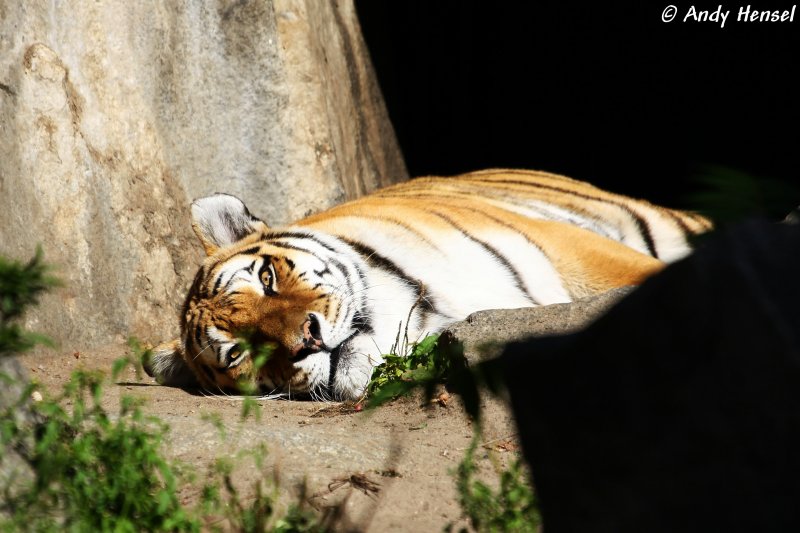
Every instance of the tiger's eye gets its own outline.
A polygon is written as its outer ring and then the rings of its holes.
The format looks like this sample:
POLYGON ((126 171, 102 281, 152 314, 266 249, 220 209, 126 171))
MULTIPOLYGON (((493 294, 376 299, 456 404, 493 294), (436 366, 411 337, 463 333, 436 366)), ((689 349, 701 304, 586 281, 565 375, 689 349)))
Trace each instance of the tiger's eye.
POLYGON ((261 275, 261 280, 263 284, 269 286, 270 278, 270 272, 266 269, 261 275))
POLYGON ((242 352, 241 348, 239 344, 235 344, 231 349, 228 354, 228 357, 232 360, 236 359, 240 356, 242 352))

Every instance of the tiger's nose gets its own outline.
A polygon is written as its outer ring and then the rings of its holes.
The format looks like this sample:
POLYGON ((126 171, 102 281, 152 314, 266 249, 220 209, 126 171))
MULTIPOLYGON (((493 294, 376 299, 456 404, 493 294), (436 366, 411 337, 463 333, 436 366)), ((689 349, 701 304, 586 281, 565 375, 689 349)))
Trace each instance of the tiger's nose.
POLYGON ((301 324, 301 328, 303 335, 302 341, 291 348, 291 356, 296 357, 304 353, 320 351, 324 345, 322 338, 320 324, 318 319, 314 313, 309 313, 306 320, 301 324))
POLYGON ((310 313, 307 320, 303 324, 304 339, 321 343, 322 345, 322 337, 320 323, 315 313, 310 313))

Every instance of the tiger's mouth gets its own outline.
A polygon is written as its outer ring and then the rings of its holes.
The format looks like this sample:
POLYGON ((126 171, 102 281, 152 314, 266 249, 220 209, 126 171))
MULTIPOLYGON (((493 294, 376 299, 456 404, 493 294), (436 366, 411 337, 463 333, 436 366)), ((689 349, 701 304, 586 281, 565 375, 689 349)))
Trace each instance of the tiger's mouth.
POLYGON ((301 399, 309 398, 314 399, 335 400, 335 383, 341 360, 346 362, 351 339, 358 333, 356 331, 335 347, 330 347, 313 337, 313 328, 309 328, 310 337, 291 348, 279 347, 269 357, 264 365, 257 369, 257 373, 247 376, 244 383, 230 387, 226 387, 226 391, 235 394, 256 394, 262 396, 270 396, 301 399))
MULTIPOLYGON (((336 401, 340 399, 335 392, 337 388, 336 384, 337 374, 342 364, 347 364, 352 339, 358 335, 357 330, 333 348, 324 345, 320 347, 305 348, 299 349, 289 362, 295 371, 302 372, 303 363, 313 357, 327 358, 326 365, 321 365, 316 372, 310 372, 305 380, 310 386, 304 390, 298 390, 293 386, 289 386, 289 382, 284 382, 280 389, 283 394, 291 394, 292 397, 331 400, 336 401), (321 372, 326 372, 326 375, 320 375, 321 372)), ((274 389, 267 391, 267 387, 262 387, 262 391, 275 393, 274 389)))

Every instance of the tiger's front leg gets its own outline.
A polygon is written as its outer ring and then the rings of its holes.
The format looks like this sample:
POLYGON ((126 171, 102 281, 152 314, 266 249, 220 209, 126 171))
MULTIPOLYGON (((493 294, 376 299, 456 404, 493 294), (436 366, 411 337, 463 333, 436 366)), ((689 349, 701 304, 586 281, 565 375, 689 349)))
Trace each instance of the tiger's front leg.
POLYGON ((353 337, 343 342, 338 352, 338 356, 334 356, 332 362, 335 367, 333 390, 335 397, 344 400, 356 400, 362 397, 368 387, 374 368, 384 362, 380 349, 372 335, 363 333, 356 333, 353 337))

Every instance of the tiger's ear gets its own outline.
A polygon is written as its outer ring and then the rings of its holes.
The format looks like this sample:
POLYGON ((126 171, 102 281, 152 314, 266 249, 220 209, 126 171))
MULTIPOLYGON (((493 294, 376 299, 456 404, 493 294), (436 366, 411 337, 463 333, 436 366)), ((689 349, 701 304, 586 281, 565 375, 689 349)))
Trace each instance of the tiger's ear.
POLYGON ((212 255, 221 248, 230 245, 243 238, 255 232, 269 230, 264 222, 252 215, 242 201, 232 195, 216 193, 217 194, 195 200, 191 207, 193 219, 192 227, 203 246, 207 255, 212 255))
POLYGON ((142 362, 145 372, 163 385, 179 387, 198 387, 199 384, 193 373, 183 358, 183 347, 181 341, 177 339, 159 345, 145 355, 142 362))

